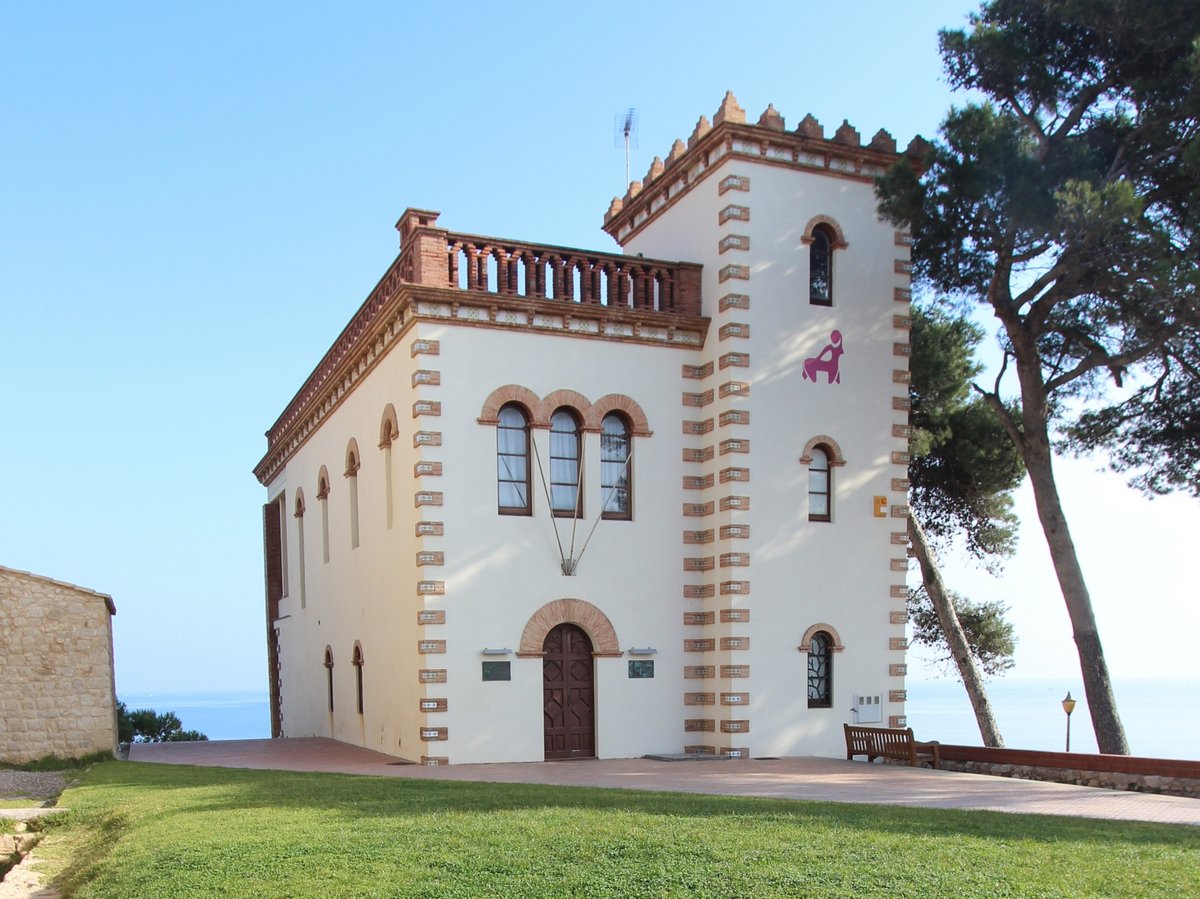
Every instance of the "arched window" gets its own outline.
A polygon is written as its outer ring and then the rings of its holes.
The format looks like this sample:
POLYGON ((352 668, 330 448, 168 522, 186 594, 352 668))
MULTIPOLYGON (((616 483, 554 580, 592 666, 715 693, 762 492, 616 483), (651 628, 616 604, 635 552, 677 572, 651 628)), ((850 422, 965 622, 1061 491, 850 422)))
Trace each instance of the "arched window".
POLYGON ((305 531, 304 524, 305 504, 302 489, 297 488, 295 499, 295 511, 294 516, 297 522, 298 542, 298 561, 299 565, 300 605, 301 609, 306 608, 306 569, 305 531))
POLYGON ((331 647, 327 645, 325 649, 323 664, 326 670, 328 707, 330 713, 334 713, 334 683, 333 679, 334 659, 331 647))
POLYGON ((330 561, 329 537, 328 497, 330 492, 329 477, 326 468, 323 464, 318 475, 317 496, 320 504, 322 537, 322 556, 324 564, 330 561))
POLYGON ((347 447, 345 476, 348 480, 349 486, 350 514, 350 530, 351 548, 357 548, 360 542, 359 533, 358 486, 357 475, 361 465, 361 458, 359 454, 356 440, 352 438, 347 447))
POLYGON ((611 413, 603 418, 601 433, 601 496, 604 504, 602 514, 605 519, 632 519, 632 473, 630 456, 632 447, 629 424, 622 415, 611 413))
POLYGON ((356 709, 358 715, 363 715, 364 709, 363 668, 364 660, 361 645, 356 641, 353 651, 351 663, 355 670, 356 696, 356 709))
POLYGON ((554 412, 551 418, 550 447, 550 485, 552 513, 559 517, 582 517, 582 500, 580 488, 580 423, 574 412, 564 407, 554 412))
POLYGON ((823 445, 811 449, 811 460, 809 464, 809 521, 831 522, 832 518, 832 475, 828 450, 823 445))
POLYGON ((498 414, 497 437, 497 462, 498 510, 500 514, 526 515, 531 514, 530 491, 529 436, 529 418, 520 406, 511 404, 503 407, 498 414))
POLYGON ((829 634, 819 631, 811 636, 809 643, 807 674, 808 708, 830 708, 832 704, 832 674, 833 642, 829 634))
POLYGON ((812 238, 809 248, 810 256, 809 261, 810 303, 814 305, 832 306, 833 302, 833 253, 835 237, 828 225, 818 225, 813 229, 812 238))

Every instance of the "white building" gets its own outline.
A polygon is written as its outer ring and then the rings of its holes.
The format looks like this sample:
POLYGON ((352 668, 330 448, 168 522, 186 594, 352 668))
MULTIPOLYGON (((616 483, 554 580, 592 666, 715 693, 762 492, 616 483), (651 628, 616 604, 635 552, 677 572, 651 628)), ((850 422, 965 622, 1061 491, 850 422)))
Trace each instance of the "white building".
POLYGON ((829 140, 810 115, 792 132, 772 107, 753 125, 731 96, 609 208, 604 225, 626 252, 613 255, 445 231, 436 212, 408 209, 399 221, 401 253, 268 433, 268 452, 254 471, 266 488, 267 620, 275 735, 327 736, 430 764, 686 752, 752 755, 842 754, 844 721, 904 722, 908 240, 877 218, 872 180, 897 160, 894 141, 882 130, 865 146, 847 123, 829 140))

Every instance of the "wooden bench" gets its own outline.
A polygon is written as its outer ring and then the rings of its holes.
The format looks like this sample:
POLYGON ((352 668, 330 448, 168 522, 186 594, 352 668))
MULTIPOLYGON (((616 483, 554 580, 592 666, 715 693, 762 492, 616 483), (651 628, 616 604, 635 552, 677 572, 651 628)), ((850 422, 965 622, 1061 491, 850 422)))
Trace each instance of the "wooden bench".
POLYGON ((929 742, 916 741, 911 728, 897 729, 861 726, 844 724, 848 760, 853 760, 855 756, 865 755, 869 763, 878 758, 884 758, 907 762, 914 767, 919 766, 919 760, 928 759, 934 769, 940 768, 940 752, 939 743, 935 741, 929 742))

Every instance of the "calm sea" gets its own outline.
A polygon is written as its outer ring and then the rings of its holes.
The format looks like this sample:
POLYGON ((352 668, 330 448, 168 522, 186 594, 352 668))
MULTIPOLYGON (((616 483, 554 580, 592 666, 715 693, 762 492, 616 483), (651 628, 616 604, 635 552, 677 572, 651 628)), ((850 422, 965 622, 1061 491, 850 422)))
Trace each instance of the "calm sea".
MULTIPOLYGON (((1147 680, 1117 682, 1116 691, 1119 708, 1134 755, 1200 760, 1200 682, 1147 680)), ((999 679, 988 686, 1000 730, 1010 748, 1063 750, 1067 720, 1060 703, 1069 688, 1079 703, 1071 717, 1071 749, 1080 753, 1097 751, 1080 685, 1056 681, 999 679)), ((122 693, 120 697, 130 709, 143 708, 176 712, 185 728, 199 730, 212 739, 253 739, 270 737, 268 699, 265 692, 234 693, 122 693)), ((936 681, 908 681, 907 718, 918 739, 935 739, 945 743, 982 745, 978 730, 963 687, 950 678, 936 681)))

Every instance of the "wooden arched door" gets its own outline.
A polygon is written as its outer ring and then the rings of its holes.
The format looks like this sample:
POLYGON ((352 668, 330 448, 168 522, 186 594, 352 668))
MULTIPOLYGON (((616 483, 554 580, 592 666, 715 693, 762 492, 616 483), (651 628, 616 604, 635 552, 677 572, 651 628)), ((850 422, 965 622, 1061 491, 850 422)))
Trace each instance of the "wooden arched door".
POLYGON ((591 758, 595 757, 593 645, 586 633, 576 625, 565 623, 553 628, 547 635, 543 644, 544 741, 546 759, 591 758))

